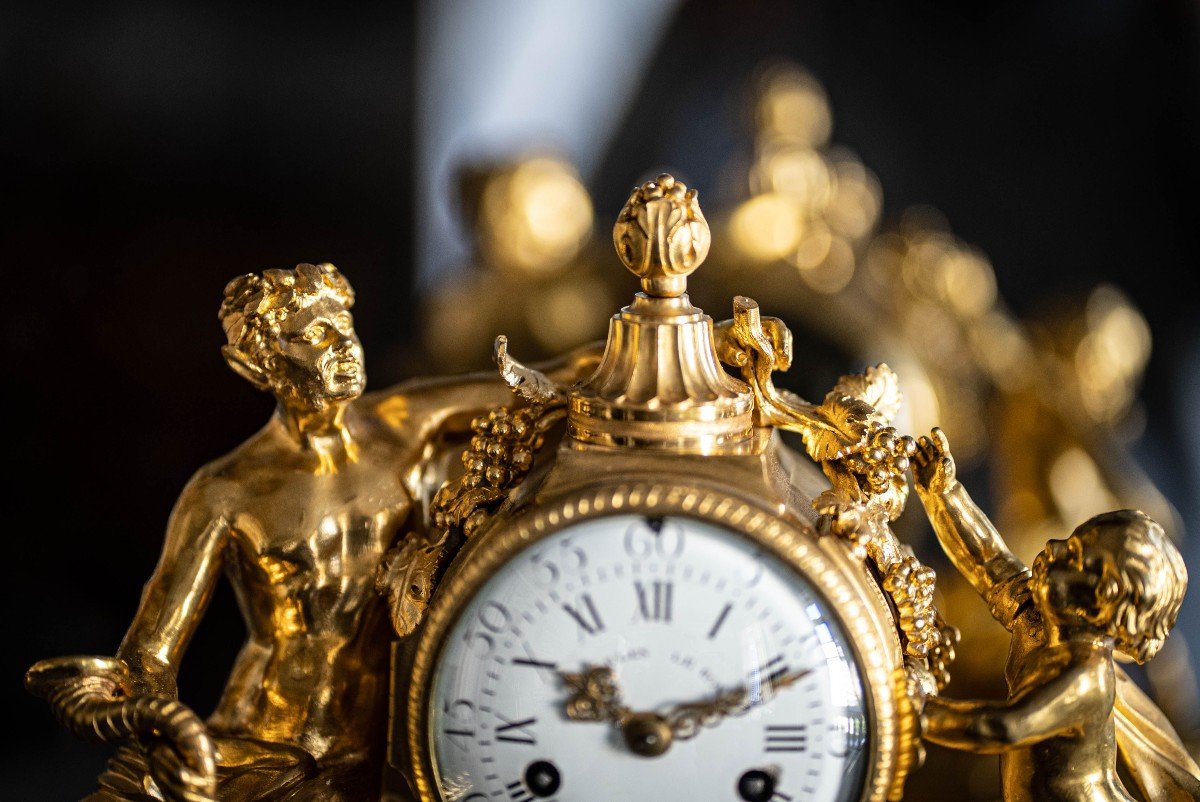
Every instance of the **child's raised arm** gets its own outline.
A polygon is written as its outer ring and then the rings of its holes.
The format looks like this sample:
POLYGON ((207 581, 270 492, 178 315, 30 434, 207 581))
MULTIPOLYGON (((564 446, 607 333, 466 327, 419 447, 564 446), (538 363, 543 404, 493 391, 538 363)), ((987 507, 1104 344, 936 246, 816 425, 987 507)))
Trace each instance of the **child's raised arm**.
POLYGON ((1017 607, 1013 600, 1014 593, 1028 569, 1009 549, 991 522, 973 501, 965 489, 956 479, 956 469, 945 434, 935 427, 929 437, 921 436, 913 462, 914 484, 940 543, 954 565, 989 605, 993 616, 1009 629, 1017 607))

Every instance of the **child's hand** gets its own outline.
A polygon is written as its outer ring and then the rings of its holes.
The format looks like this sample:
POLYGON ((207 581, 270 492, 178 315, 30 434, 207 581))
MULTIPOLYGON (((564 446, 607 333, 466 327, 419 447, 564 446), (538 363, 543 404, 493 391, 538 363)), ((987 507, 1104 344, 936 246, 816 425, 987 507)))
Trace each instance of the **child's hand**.
POLYGON ((929 437, 923 436, 919 438, 917 450, 912 459, 912 470, 915 484, 919 492, 940 495, 950 491, 957 484, 955 463, 949 449, 947 438, 941 428, 934 428, 929 437))

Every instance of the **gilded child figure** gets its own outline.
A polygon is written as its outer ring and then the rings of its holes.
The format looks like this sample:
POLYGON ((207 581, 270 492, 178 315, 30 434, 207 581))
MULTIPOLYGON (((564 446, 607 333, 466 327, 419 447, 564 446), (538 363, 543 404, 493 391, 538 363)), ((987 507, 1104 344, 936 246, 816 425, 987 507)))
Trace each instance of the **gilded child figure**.
POLYGON ((1019 561, 958 481, 945 435, 938 429, 921 439, 912 464, 916 488, 939 540, 952 562, 986 601, 994 617, 1013 634, 1006 671, 1008 701, 972 701, 930 697, 925 708, 924 737, 933 742, 975 752, 1000 754, 1005 800, 1133 800, 1117 775, 1118 755, 1146 800, 1200 800, 1200 772, 1165 718, 1114 663, 1114 656, 1143 663, 1156 655, 1175 622, 1188 579, 1180 553, 1157 523, 1141 512, 1123 510, 1099 515, 1082 524, 1067 539, 1050 541, 1029 568, 1019 561))
POLYGON ((126 637, 114 658, 62 658, 36 665, 26 679, 32 691, 49 699, 60 719, 77 733, 99 740, 124 740, 89 800, 354 800, 378 798, 386 736, 390 631, 387 604, 374 585, 387 555, 408 532, 421 529, 421 506, 443 478, 426 469, 442 437, 467 428, 472 417, 509 400, 508 388, 494 379, 404 385, 366 397, 363 355, 350 312, 355 294, 333 265, 306 265, 242 276, 227 285, 219 315, 228 341, 222 353, 233 370, 279 403, 267 425, 233 452, 203 467, 186 486, 168 522, 163 552, 126 637), (176 699, 176 676, 185 650, 222 572, 234 587, 249 632, 220 702, 205 725, 176 699))

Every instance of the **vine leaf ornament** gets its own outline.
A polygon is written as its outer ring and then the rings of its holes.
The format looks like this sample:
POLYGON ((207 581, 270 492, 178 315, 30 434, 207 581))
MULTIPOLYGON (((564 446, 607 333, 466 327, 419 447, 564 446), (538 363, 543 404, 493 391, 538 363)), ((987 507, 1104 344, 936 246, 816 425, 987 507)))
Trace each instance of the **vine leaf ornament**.
POLYGON ((873 408, 872 419, 881 425, 886 425, 892 421, 898 413, 903 402, 903 396, 899 388, 898 376, 885 364, 869 367, 861 374, 854 374, 841 377, 831 392, 858 399, 873 408))
POLYGON ((550 404, 567 401, 564 389, 543 373, 522 364, 508 353, 508 338, 504 335, 499 335, 494 344, 494 359, 502 379, 516 395, 530 403, 539 404, 550 404))
POLYGON ((727 364, 738 368, 754 392, 756 403, 756 423, 799 433, 809 457, 821 464, 835 489, 845 496, 844 501, 883 505, 891 521, 901 513, 908 494, 905 474, 916 445, 911 437, 899 437, 889 424, 902 402, 896 375, 883 363, 861 374, 843 377, 817 406, 773 385, 772 372, 789 369, 792 358, 792 338, 784 323, 776 318, 762 318, 757 302, 739 295, 734 301, 734 318, 716 326, 719 357, 727 364))
POLYGON ((434 540, 418 536, 407 538, 390 552, 380 567, 376 577, 376 590, 387 598, 389 612, 393 627, 399 637, 404 637, 414 632, 422 619, 432 594, 446 539, 444 535, 434 540))
POLYGON ((435 495, 430 506, 434 532, 427 535, 412 534, 390 552, 377 573, 376 589, 387 597, 391 619, 398 636, 403 637, 415 631, 423 617, 437 583, 439 569, 450 552, 481 528, 508 498, 513 488, 526 478, 549 430, 565 417, 567 397, 563 387, 541 372, 527 367, 508 354, 506 337, 500 335, 495 342, 494 354, 500 377, 526 406, 500 407, 471 421, 472 438, 461 458, 466 471, 460 478, 445 482, 435 495))
POLYGON ((935 573, 917 560, 909 548, 898 540, 888 524, 902 513, 909 493, 906 472, 917 445, 912 437, 900 436, 890 424, 903 402, 896 374, 883 363, 861 373, 842 377, 818 405, 774 385, 772 373, 790 368, 793 353, 792 336, 780 319, 762 316, 757 302, 739 295, 733 303, 733 319, 716 325, 718 355, 723 362, 738 369, 756 397, 756 424, 799 433, 808 456, 820 465, 832 487, 814 500, 821 531, 847 539, 858 558, 871 561, 881 576, 881 585, 895 609, 906 656, 932 666, 939 688, 948 681, 948 666, 952 658, 955 633, 943 623, 933 603, 935 573))

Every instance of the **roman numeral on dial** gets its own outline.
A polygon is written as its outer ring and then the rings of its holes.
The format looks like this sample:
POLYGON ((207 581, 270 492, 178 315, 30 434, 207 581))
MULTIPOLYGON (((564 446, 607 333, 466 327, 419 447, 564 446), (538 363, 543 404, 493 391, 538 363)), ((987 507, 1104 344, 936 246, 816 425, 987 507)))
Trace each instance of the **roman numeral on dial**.
POLYGON ((584 593, 580 598, 578 608, 569 604, 562 605, 565 612, 574 619, 581 629, 588 635, 593 635, 604 630, 604 624, 590 594, 584 593))
POLYGON ((765 729, 765 752, 806 752, 808 739, 806 724, 797 725, 767 725, 765 729))
POLYGON ((445 735, 457 746, 465 751, 469 749, 475 738, 476 733, 474 729, 460 728, 448 728, 444 729, 445 735))
POLYGON ((726 620, 732 608, 732 604, 728 603, 723 607, 712 625, 707 635, 708 640, 714 639, 726 620))
POLYGON ((497 713, 498 718, 504 723, 495 728, 495 740, 504 742, 534 746, 537 742, 536 737, 530 729, 537 723, 537 718, 529 718, 512 721, 497 713))
POLYGON ((640 616, 643 620, 670 623, 672 619, 673 582, 655 580, 648 586, 640 580, 634 583, 637 596, 640 616))

